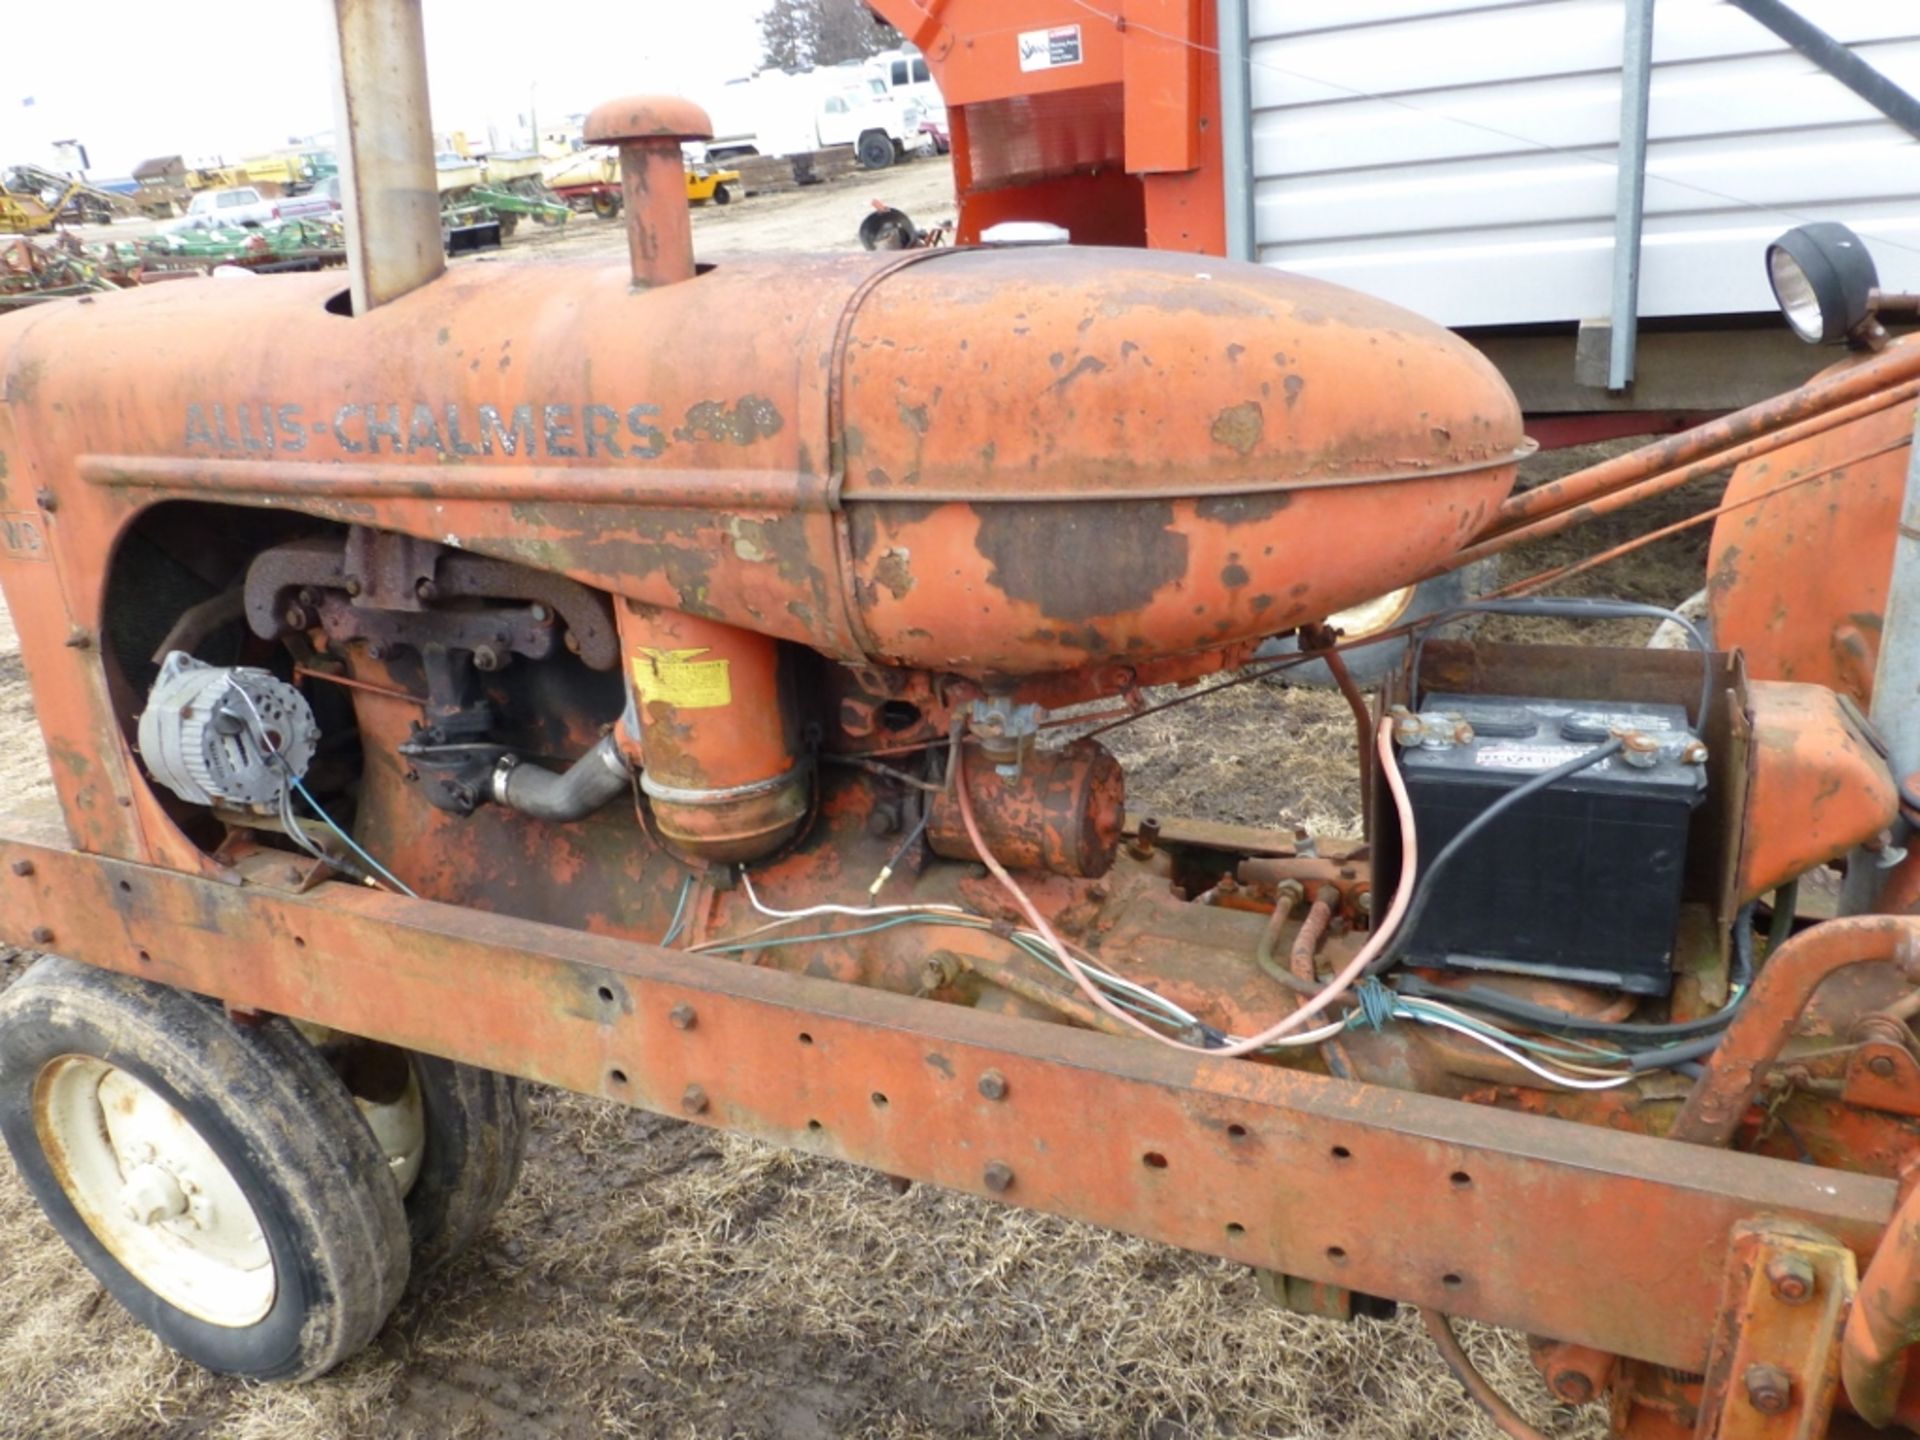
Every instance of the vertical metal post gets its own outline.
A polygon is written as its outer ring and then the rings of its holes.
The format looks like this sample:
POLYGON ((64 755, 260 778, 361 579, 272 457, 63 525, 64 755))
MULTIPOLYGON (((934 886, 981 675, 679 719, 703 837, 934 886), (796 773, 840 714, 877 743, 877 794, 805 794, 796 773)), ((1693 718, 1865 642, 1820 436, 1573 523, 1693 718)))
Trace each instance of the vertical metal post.
POLYGON ((1609 335, 1608 390, 1618 392, 1629 388, 1634 376, 1637 344, 1638 303, 1655 0, 1625 0, 1621 82, 1621 112, 1617 158, 1616 222, 1609 335))
MULTIPOLYGON (((1917 413, 1915 445, 1911 452, 1895 542, 1876 661, 1870 719, 1887 745, 1893 774, 1900 779, 1920 771, 1920 417, 1917 413)), ((1841 907, 1846 914, 1868 913, 1873 909, 1884 877, 1878 865, 1882 857, 1863 849, 1850 854, 1841 907)))
POLYGON ((1253 175, 1249 0, 1218 0, 1220 115, 1225 223, 1228 259, 1250 261, 1258 258, 1253 175))
POLYGON ((329 0, 335 65, 336 145, 339 158, 353 311, 358 316, 430 282, 445 271, 420 0, 329 0))

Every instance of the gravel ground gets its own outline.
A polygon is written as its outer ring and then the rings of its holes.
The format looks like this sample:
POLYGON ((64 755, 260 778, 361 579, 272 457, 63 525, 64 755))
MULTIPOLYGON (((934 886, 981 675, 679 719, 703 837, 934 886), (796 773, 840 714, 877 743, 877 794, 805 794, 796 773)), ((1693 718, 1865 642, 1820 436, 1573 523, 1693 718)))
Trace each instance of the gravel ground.
MULTIPOLYGON (((0 1163, 0 1440, 269 1440, 389 1437, 538 1440, 554 1437, 1075 1437, 1152 1440, 1263 1436, 1343 1440, 1419 1440, 1489 1435, 1410 1317, 1346 1326, 1294 1317, 1264 1303, 1248 1273, 1222 1262, 922 1187, 897 1196, 881 1176, 560 1093, 540 1093, 527 1174, 490 1234, 449 1272, 415 1289, 373 1348, 326 1379, 300 1387, 259 1387, 211 1376, 175 1359, 120 1311, 50 1232, 6 1161, 0 1163)), ((1227 820, 1353 829, 1351 724, 1337 697, 1261 684, 1243 687, 1115 733, 1138 806, 1227 820)), ((871 197, 885 198, 927 223, 951 210, 947 165, 926 162, 813 190, 698 212, 695 243, 704 257, 793 246, 847 248, 871 197)), ((0 610, 0 804, 14 810, 51 796, 15 637, 0 610)), ((1528 1416, 1557 1438, 1600 1435, 1598 1413, 1547 1406, 1517 1336, 1471 1328, 1472 1349, 1528 1416)), ((1582 588, 1677 600, 1698 585, 1704 536, 1668 543, 1582 588)), ((559 232, 523 232, 497 260, 623 245, 618 227, 582 220, 559 232)), ((1509 561, 1509 576, 1565 558, 1551 544, 1509 561)), ((17 974, 30 956, 0 961, 0 979, 17 974)), ((1549 456, 1534 478, 1570 466, 1549 456)))

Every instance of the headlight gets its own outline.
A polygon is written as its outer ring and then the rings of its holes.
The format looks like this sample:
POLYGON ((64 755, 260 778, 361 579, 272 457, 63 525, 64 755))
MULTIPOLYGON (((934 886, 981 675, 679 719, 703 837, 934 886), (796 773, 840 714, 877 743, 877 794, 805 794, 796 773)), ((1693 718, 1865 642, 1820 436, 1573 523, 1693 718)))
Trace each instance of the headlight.
POLYGON ((1783 315, 1799 337, 1811 344, 1835 343, 1850 336, 1871 319, 1873 294, 1879 285, 1876 267, 1863 241, 1848 226, 1824 221, 1799 227, 1784 234, 1767 249, 1766 257, 1769 281, 1783 315))

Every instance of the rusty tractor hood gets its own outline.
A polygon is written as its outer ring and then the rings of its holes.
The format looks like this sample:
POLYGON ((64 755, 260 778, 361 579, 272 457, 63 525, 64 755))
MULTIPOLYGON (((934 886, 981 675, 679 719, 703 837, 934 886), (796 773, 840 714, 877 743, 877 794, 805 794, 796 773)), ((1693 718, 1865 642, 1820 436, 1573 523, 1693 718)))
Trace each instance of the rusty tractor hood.
POLYGON ((419 535, 570 575, 612 592, 792 640, 836 657, 994 677, 1032 675, 1209 650, 1296 626, 1399 585, 1453 553, 1507 493, 1525 445, 1516 399, 1489 362, 1451 333, 1386 304, 1325 283, 1222 260, 1127 250, 1043 247, 732 260, 681 283, 636 293, 618 263, 471 264, 363 318, 346 316, 337 274, 177 284, 40 308, 0 325, 0 509, 32 513, 43 491, 95 542, 70 556, 78 609, 95 610, 109 540, 143 505, 183 498, 285 508, 419 535))

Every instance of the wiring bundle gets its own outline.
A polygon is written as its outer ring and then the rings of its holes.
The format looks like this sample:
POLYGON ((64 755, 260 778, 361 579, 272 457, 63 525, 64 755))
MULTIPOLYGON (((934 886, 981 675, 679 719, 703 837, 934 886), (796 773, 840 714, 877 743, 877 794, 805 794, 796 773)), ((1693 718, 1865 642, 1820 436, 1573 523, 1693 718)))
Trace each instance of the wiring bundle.
MULTIPOLYGON (((1398 883, 1385 914, 1335 974, 1270 1023, 1247 1035, 1222 1033, 1180 1004, 1099 964, 1087 951, 1066 943, 984 841, 966 781, 967 749, 960 726, 948 738, 945 780, 924 780, 866 758, 860 765, 928 792, 952 792, 976 852, 1027 923, 1019 928, 949 903, 880 905, 876 898, 927 826, 924 812, 893 849, 861 905, 821 904, 783 910, 764 903, 745 868, 738 871, 742 894, 766 922, 755 929, 688 947, 703 954, 731 955, 853 938, 903 926, 947 927, 998 934, 1019 953, 1070 985, 1115 1025, 1174 1048, 1226 1058, 1320 1046, 1346 1033, 1401 1022, 1442 1030, 1476 1044, 1551 1085, 1573 1090, 1616 1089, 1651 1071, 1694 1067, 1714 1049, 1750 987, 1754 965, 1753 905, 1743 910, 1734 925, 1734 964, 1727 1004, 1711 1015, 1683 1022, 1598 1021, 1535 1005, 1486 985, 1444 986, 1401 968, 1407 946, 1443 877, 1494 822, 1569 778, 1620 753, 1622 741, 1611 737, 1518 785, 1477 815, 1423 866, 1417 853, 1414 817, 1389 721, 1377 726, 1375 753, 1398 819, 1404 850, 1398 883), (803 921, 844 921, 856 925, 803 927, 803 921)), ((250 712, 268 757, 287 774, 280 817, 288 837, 317 859, 410 895, 414 893, 340 827, 278 752, 245 690, 232 687, 250 712), (330 854, 313 843, 291 808, 297 794, 354 858, 330 854)), ((1472 612, 1591 619, 1677 617, 1662 607, 1596 599, 1503 598, 1469 604, 1424 619, 1413 659, 1417 674, 1421 646, 1431 629, 1472 612)), ((683 880, 661 945, 674 945, 687 929, 697 881, 690 872, 683 880)), ((1699 629, 1683 619, 1681 625, 1702 655, 1701 714, 1710 700, 1712 660, 1699 629)), ((1310 651, 1256 671, 1255 675, 1315 658, 1310 651)), ((1186 704, 1219 685, 1169 701, 1186 704)), ((1101 729, 1153 713, 1145 708, 1101 729)))

